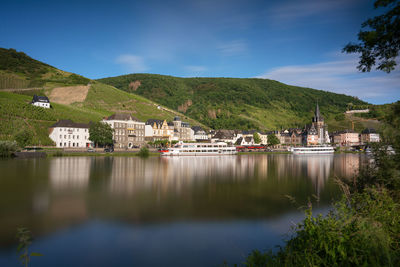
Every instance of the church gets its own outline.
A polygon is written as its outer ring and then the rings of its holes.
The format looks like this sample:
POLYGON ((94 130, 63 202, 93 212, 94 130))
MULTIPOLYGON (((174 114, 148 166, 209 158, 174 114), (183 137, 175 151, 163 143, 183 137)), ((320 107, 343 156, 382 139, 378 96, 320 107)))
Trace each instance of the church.
POLYGON ((311 125, 306 126, 304 138, 304 143, 308 146, 316 145, 320 145, 330 143, 329 135, 328 130, 328 125, 324 123, 324 118, 321 116, 318 103, 317 103, 311 125))

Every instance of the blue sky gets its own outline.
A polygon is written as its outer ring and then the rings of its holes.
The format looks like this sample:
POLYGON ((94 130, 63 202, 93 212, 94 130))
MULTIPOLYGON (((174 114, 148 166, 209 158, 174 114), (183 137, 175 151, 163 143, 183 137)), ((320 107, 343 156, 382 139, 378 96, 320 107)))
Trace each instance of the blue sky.
POLYGON ((352 95, 374 104, 388 103, 400 100, 400 71, 396 70, 390 74, 379 72, 361 73, 356 69, 358 56, 342 54, 341 49, 350 41, 355 41, 362 22, 380 12, 373 9, 373 0, 283 0, 279 1, 235 0, 210 0, 188 1, 179 0, 149 1, 77 1, 73 0, 65 1, 35 1, 3 0, 0 11, 0 47, 14 48, 50 65, 94 79, 132 73, 154 73, 184 77, 254 77, 274 79, 285 83, 352 95))

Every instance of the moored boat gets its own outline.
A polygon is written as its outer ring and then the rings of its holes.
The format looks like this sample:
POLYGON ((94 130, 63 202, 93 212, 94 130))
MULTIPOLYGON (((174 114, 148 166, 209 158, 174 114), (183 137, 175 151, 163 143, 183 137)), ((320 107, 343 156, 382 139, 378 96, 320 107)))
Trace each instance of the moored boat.
POLYGON ((293 147, 289 150, 294 154, 330 154, 334 153, 334 148, 331 146, 312 146, 308 147, 293 147))
POLYGON ((162 156, 191 156, 224 155, 232 155, 237 154, 236 148, 233 146, 228 146, 225 142, 207 143, 187 143, 179 142, 174 147, 163 149, 165 150, 160 151, 162 156))

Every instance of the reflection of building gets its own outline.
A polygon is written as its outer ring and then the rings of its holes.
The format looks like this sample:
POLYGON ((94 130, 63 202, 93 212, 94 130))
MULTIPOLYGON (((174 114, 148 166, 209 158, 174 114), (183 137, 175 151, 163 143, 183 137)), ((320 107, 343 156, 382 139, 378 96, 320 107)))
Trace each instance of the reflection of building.
POLYGON ((50 165, 49 174, 51 181, 52 188, 59 190, 73 189, 77 189, 84 190, 88 185, 91 163, 92 158, 86 157, 64 157, 60 158, 53 158, 50 165))
POLYGON ((70 120, 61 120, 49 127, 49 132, 50 132, 49 136, 55 143, 57 147, 78 147, 83 148, 93 146, 92 142, 89 139, 89 125, 82 123, 75 123, 70 120))

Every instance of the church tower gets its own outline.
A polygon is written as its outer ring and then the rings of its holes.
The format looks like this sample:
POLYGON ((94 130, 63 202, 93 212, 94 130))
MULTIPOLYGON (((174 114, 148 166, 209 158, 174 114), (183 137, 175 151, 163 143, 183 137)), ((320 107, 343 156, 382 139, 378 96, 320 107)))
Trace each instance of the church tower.
POLYGON ((312 124, 315 128, 317 130, 318 136, 318 142, 319 144, 323 144, 326 143, 325 140, 325 135, 326 127, 324 123, 324 118, 321 116, 319 108, 318 102, 317 102, 313 119, 312 120, 312 124))

